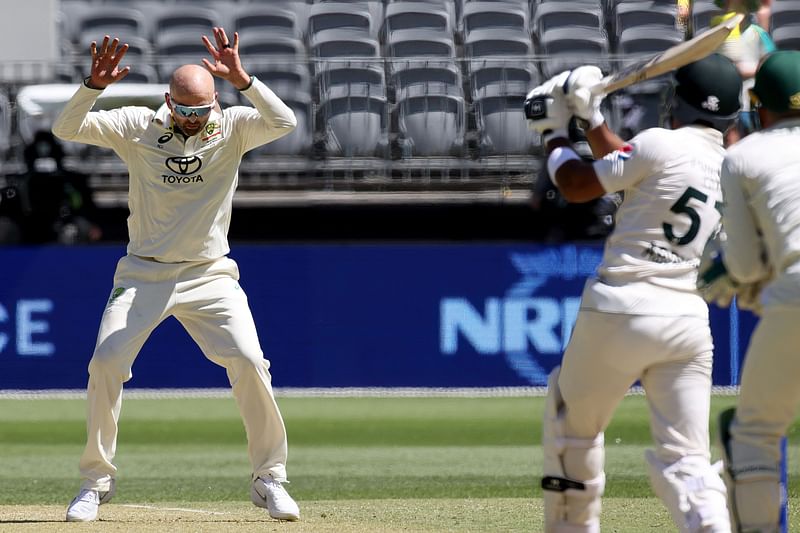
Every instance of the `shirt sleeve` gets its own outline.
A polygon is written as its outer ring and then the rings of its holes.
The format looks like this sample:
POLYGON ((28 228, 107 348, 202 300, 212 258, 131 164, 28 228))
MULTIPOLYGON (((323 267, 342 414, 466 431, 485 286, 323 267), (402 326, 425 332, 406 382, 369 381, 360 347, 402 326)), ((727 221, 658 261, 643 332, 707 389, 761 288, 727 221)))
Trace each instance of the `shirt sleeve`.
POLYGON ((234 127, 242 145, 242 153, 277 139, 293 131, 297 124, 294 112, 271 90, 263 82, 253 77, 253 84, 241 93, 254 105, 255 109, 242 106, 229 108, 234 120, 234 127))
POLYGON ((657 161, 652 152, 647 149, 647 143, 640 134, 621 148, 608 154, 601 159, 592 163, 598 179, 606 192, 612 193, 634 187, 643 179, 652 173, 657 166, 657 161))
POLYGON ((64 140, 84 143, 117 150, 122 150, 126 140, 135 137, 134 132, 139 129, 143 117, 142 108, 132 107, 124 107, 107 111, 92 112, 91 110, 102 91, 89 88, 82 84, 66 105, 54 122, 52 129, 53 134, 64 140))
POLYGON ((744 188, 744 177, 735 169, 736 165, 727 157, 723 163, 721 174, 721 184, 724 202, 722 221, 727 237, 723 244, 723 259, 730 276, 736 281, 746 283, 764 280, 769 276, 769 269, 762 259, 764 247, 757 222, 749 204, 747 192, 744 188))

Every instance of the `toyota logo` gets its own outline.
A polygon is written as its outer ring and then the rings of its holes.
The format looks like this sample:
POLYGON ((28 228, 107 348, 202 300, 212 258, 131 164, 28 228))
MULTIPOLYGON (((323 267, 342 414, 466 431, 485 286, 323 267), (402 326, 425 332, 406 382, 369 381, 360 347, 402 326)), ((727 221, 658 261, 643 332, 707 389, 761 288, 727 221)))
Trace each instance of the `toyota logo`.
POLYGON ((202 162, 200 158, 196 156, 191 156, 189 157, 171 157, 166 159, 165 164, 168 169, 177 174, 186 175, 193 174, 199 171, 202 165, 202 162))

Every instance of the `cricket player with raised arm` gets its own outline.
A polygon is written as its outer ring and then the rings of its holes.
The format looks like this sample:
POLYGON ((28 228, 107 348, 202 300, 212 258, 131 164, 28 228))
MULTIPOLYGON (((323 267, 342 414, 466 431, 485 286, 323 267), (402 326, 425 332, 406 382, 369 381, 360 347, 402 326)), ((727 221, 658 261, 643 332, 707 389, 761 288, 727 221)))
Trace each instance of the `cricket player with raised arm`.
POLYGON ((780 442, 796 415, 800 399, 800 242, 800 51, 778 51, 766 56, 756 73, 753 91, 757 101, 757 110, 763 130, 750 134, 729 149, 722 166, 721 182, 724 201, 722 224, 727 238, 721 241, 722 262, 733 285, 721 276, 701 288, 719 299, 721 292, 713 288, 720 285, 738 293, 741 302, 741 286, 760 287, 759 303, 750 307, 760 310, 761 318, 753 334, 745 357, 737 407, 720 414, 720 429, 730 506, 737 532, 778 533, 781 507, 780 470, 780 442))
POLYGON ((740 105, 741 79, 732 62, 715 54, 677 70, 669 110, 673 129, 651 128, 625 142, 609 129, 600 110, 602 96, 593 96, 589 89, 604 76, 596 66, 585 66, 559 74, 529 93, 525 110, 531 128, 543 134, 549 175, 568 202, 584 202, 615 191, 623 191, 623 201, 616 215, 616 226, 607 239, 601 265, 585 285, 578 317, 562 362, 549 376, 543 428, 545 533, 600 532, 601 499, 606 481, 604 470, 604 430, 627 391, 638 379, 645 390, 650 412, 650 430, 656 448, 645 452, 651 484, 680 531, 726 533, 731 530, 723 480, 710 462, 709 420, 713 346, 706 303, 695 288, 699 261, 705 242, 718 227, 721 196, 719 176, 724 153, 723 133, 734 124, 740 105), (567 141, 566 126, 572 114, 587 122, 587 137, 597 161, 583 162, 567 141))
POLYGON ((132 363, 151 332, 168 316, 176 317, 210 360, 225 368, 246 429, 252 473, 251 497, 254 504, 267 509, 271 517, 286 520, 299 520, 299 508, 281 484, 286 480, 287 440, 283 420, 273 395, 268 361, 264 359, 245 292, 239 285, 238 266, 228 255, 227 235, 241 157, 246 151, 290 133, 297 123, 293 112, 268 87, 245 71, 238 55, 238 33, 230 43, 223 28, 213 28, 214 44, 205 36, 201 37, 213 61, 203 60, 204 65, 183 65, 173 72, 163 106, 155 112, 145 107, 124 107, 108 111, 90 112, 102 90, 125 77, 131 68, 118 66, 129 46, 105 35, 101 44, 91 43, 92 71, 57 118, 52 129, 59 138, 113 149, 129 167, 129 242, 126 255, 118 262, 111 294, 103 314, 89 370, 87 397, 87 443, 79 464, 84 482, 67 511, 67 521, 90 521, 96 519, 99 506, 113 497, 117 470, 114 464, 123 383, 131 378, 132 363), (238 106, 221 109, 214 88, 214 75, 227 81, 248 98, 254 107, 238 106))

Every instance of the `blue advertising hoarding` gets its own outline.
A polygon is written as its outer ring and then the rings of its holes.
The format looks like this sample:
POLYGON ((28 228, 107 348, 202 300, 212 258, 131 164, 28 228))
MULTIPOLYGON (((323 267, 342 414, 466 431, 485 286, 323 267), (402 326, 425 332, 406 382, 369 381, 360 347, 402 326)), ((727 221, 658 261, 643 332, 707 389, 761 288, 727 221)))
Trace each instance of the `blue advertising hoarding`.
MULTIPOLYGON (((545 385, 548 372, 558 363, 574 322, 584 281, 600 260, 600 246, 544 246, 520 244, 386 245, 298 245, 235 245, 231 257, 239 263, 242 287, 247 291, 265 355, 272 362, 273 384, 278 387, 505 387, 545 385)), ((86 386, 88 364, 103 309, 108 299, 116 262, 125 252, 122 246, 60 247, 0 248, 0 389, 78 389, 86 386)), ((154 332, 135 361, 130 388, 227 387, 225 371, 207 360, 175 319, 169 318, 154 332)), ((750 314, 712 308, 712 327, 716 345, 714 379, 716 385, 736 384, 741 356, 755 321, 750 314)))

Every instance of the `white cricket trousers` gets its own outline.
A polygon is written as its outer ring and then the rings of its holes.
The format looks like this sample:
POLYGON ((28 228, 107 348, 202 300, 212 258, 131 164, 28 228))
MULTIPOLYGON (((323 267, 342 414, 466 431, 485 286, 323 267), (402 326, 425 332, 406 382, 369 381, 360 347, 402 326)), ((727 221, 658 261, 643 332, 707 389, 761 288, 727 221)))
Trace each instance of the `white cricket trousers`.
POLYGON ((580 311, 571 339, 564 355, 558 383, 565 404, 564 432, 568 437, 593 439, 608 426, 614 412, 631 385, 640 380, 645 391, 650 411, 650 427, 659 460, 669 464, 687 455, 710 457, 709 442, 709 415, 713 344, 708 320, 702 318, 615 314, 584 309, 580 311))
POLYGON ((247 297, 238 284, 239 272, 235 261, 226 257, 210 261, 166 264, 128 254, 118 262, 111 296, 102 317, 95 349, 90 363, 87 396, 87 443, 79 464, 84 482, 82 488, 107 492, 117 469, 112 462, 115 455, 123 383, 131 378, 133 362, 150 333, 167 317, 175 316, 210 360, 225 368, 246 429, 249 455, 254 477, 270 475, 279 482, 286 479, 287 440, 284 424, 273 394, 268 361, 263 358, 247 297))
POLYGON ((768 463, 778 464, 780 460, 780 440, 786 433, 796 414, 800 400, 800 308, 781 307, 777 308, 766 308, 753 334, 745 357, 739 396, 735 417, 731 427, 731 436, 735 444, 732 459, 736 468, 738 462, 759 464, 768 463))

